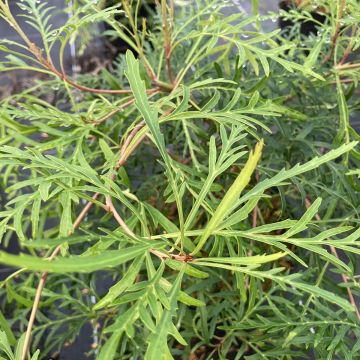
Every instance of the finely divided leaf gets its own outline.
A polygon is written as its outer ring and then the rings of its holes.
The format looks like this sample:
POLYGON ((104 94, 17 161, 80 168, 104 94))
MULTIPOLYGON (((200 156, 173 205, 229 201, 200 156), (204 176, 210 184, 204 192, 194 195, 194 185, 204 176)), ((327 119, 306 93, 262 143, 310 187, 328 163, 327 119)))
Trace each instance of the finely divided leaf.
POLYGON ((302 165, 299 164, 288 170, 283 169, 280 171, 272 178, 261 181, 243 196, 239 200, 240 204, 247 201, 254 196, 262 194, 265 190, 278 185, 291 178, 301 174, 308 171, 312 170, 329 161, 333 160, 342 155, 348 152, 354 148, 358 143, 356 140, 347 144, 345 144, 336 149, 330 151, 324 155, 316 157, 302 165))
POLYGON ((141 267, 144 260, 144 256, 143 255, 133 260, 135 261, 131 264, 126 273, 121 280, 110 288, 108 292, 93 308, 94 310, 98 310, 110 304, 128 288, 132 285, 139 272, 141 267))
POLYGON ((306 229, 308 224, 311 220, 317 213, 323 199, 319 198, 318 197, 311 205, 304 214, 297 222, 297 223, 288 230, 284 235, 284 237, 290 237, 306 229))
POLYGON ((175 315, 177 307, 177 300, 180 290, 181 282, 184 272, 185 271, 180 271, 174 283, 168 296, 170 307, 169 309, 164 309, 161 317, 156 327, 156 332, 151 334, 148 339, 148 347, 145 356, 145 360, 159 360, 159 356, 162 356, 167 350, 167 338, 172 330, 172 317, 175 315))

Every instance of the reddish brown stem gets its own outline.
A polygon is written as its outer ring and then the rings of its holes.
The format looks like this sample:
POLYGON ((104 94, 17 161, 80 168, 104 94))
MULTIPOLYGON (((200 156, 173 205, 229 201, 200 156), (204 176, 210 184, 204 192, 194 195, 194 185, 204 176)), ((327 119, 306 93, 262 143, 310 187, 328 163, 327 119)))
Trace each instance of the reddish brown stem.
POLYGON ((125 232, 127 234, 131 237, 135 238, 136 237, 134 233, 132 231, 127 225, 121 217, 113 204, 111 196, 107 196, 106 199, 106 204, 108 208, 108 211, 113 215, 115 219, 121 227, 125 232))
POLYGON ((61 73, 61 76, 58 75, 60 78, 70 85, 82 91, 98 94, 130 94, 132 93, 131 89, 123 89, 119 90, 107 89, 96 89, 92 88, 82 85, 76 83, 65 76, 65 78, 61 73))
MULTIPOLYGON (((355 299, 350 288, 351 287, 346 287, 346 288, 348 295, 349 300, 352 306, 354 307, 356 315, 360 321, 360 313, 358 307, 357 307, 355 299)), ((336 248, 334 246, 330 245, 329 247, 332 254, 337 258, 339 258, 336 248)), ((306 197, 305 202, 306 208, 309 208, 311 205, 311 201, 307 198, 306 197)), ((348 282, 348 278, 343 274, 341 274, 342 279, 345 284, 349 283, 348 282)), ((321 219, 320 215, 317 213, 315 216, 316 220, 320 221, 321 219)))
MULTIPOLYGON (((129 228, 118 212, 113 204, 112 200, 110 196, 109 195, 106 199, 106 203, 108 208, 108 211, 113 215, 115 219, 123 230, 127 234, 131 237, 136 238, 136 236, 133 231, 129 228)), ((193 260, 194 259, 190 256, 186 254, 167 254, 157 250, 153 249, 149 249, 150 252, 156 256, 163 260, 166 259, 173 259, 184 262, 189 262, 193 260)))
MULTIPOLYGON (((46 280, 48 273, 44 272, 41 276, 37 289, 27 328, 25 337, 24 342, 22 354, 22 360, 26 360, 27 353, 30 343, 31 334, 42 293, 46 280)), ((82 210, 76 219, 73 224, 74 229, 78 228, 92 206, 94 202, 89 201, 82 210)), ((126 140, 120 152, 120 158, 115 167, 115 170, 118 170, 125 162, 127 158, 130 154, 126 155, 126 150, 130 143, 131 142, 126 140)), ((129 136, 131 140, 144 124, 143 121, 133 129, 129 136)), ((54 250, 48 259, 50 261, 54 259, 59 253, 61 249, 61 244, 54 249, 54 250)), ((92 198, 95 200, 99 197, 100 193, 95 193, 92 198)), ((135 147, 131 150, 134 151, 138 144, 142 141, 138 141, 135 147)), ((113 180, 117 174, 112 174, 112 178, 113 180)), ((141 140, 144 138, 142 136, 141 140)))
MULTIPOLYGON (((343 83, 352 83, 356 80, 352 79, 340 79, 340 82, 343 83)), ((336 84, 336 81, 333 81, 330 83, 335 84, 336 84)))
POLYGON ((166 1, 164 0, 163 0, 161 4, 162 6, 162 10, 161 8, 163 21, 164 44, 164 49, 166 65, 166 70, 170 83, 173 84, 174 82, 171 69, 171 38, 172 22, 171 24, 173 13, 173 4, 171 1, 171 6, 169 10, 168 10, 166 1), (168 19, 168 14, 169 16, 169 22, 168 19))
POLYGON ((171 69, 171 58, 170 51, 166 50, 166 68, 168 77, 171 83, 173 83, 174 82, 171 69))
POLYGON ((344 70, 358 68, 360 67, 360 63, 348 63, 344 64, 340 64, 336 66, 335 65, 335 69, 340 70, 344 70))
MULTIPOLYGON (((50 60, 47 59, 42 56, 41 51, 36 45, 32 43, 29 49, 38 60, 44 67, 50 71, 55 75, 68 84, 82 91, 87 92, 98 94, 131 94, 133 90, 129 89, 121 89, 117 90, 111 89, 97 89, 88 87, 77 83, 67 77, 63 70, 61 71, 57 70, 50 60)), ((154 82, 157 86, 157 88, 153 89, 146 90, 147 93, 152 93, 161 89, 167 91, 172 86, 164 86, 163 87, 161 83, 157 84, 156 78, 154 74, 152 74, 151 77, 154 82)))
MULTIPOLYGON (((135 100, 134 98, 120 105, 116 108, 111 111, 107 114, 102 117, 101 118, 94 121, 92 123, 96 125, 100 124, 127 107, 133 104, 134 104, 135 100)), ((153 89, 150 89, 148 92, 149 95, 154 95, 160 93, 160 90, 157 88, 153 89)))
POLYGON ((345 50, 342 58, 339 63, 340 65, 344 64, 351 53, 353 46, 353 40, 356 33, 357 27, 357 26, 355 23, 352 27, 350 38, 350 40, 345 50))
POLYGON ((330 53, 326 56, 322 63, 323 64, 324 64, 329 61, 333 54, 334 53, 337 41, 340 31, 341 24, 341 20, 343 16, 344 10, 346 6, 346 0, 341 0, 338 11, 337 18, 336 26, 334 34, 332 38, 332 41, 330 53))
POLYGON ((127 107, 131 105, 135 102, 135 99, 132 99, 128 101, 118 106, 118 107, 111 111, 107 114, 100 118, 92 122, 93 124, 98 125, 105 121, 114 115, 121 111, 127 107))
POLYGON ((29 51, 34 55, 43 66, 68 84, 80 90, 93 93, 108 94, 130 94, 132 93, 131 89, 114 90, 108 89, 96 89, 81 85, 68 78, 66 74, 62 71, 57 70, 50 60, 44 58, 42 54, 40 49, 33 43, 29 47, 29 51))
MULTIPOLYGON (((48 273, 44 272, 41 276, 37 289, 33 305, 28 324, 24 341, 23 349, 22 354, 22 360, 26 360, 26 357, 30 342, 31 335, 32 329, 35 319, 41 297, 42 292, 45 284, 48 273)), ((73 224, 74 229, 78 227, 81 223, 90 209, 94 202, 88 202, 82 210, 78 216, 73 224)), ((61 249, 61 244, 54 249, 54 250, 48 259, 50 261, 54 259, 59 253, 61 249)), ((92 198, 95 200, 99 197, 99 193, 95 193, 92 198)))

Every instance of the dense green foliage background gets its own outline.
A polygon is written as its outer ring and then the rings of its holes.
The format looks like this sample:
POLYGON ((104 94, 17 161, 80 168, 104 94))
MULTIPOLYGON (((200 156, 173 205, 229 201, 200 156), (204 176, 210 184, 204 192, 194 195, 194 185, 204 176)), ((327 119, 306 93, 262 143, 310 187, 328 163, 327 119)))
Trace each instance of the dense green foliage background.
POLYGON ((41 34, 42 44, 32 43, 11 12, 7 0, 0 0, 0 14, 22 38, 22 43, 0 38, 0 50, 7 54, 0 71, 33 71, 47 75, 19 93, 0 100, 0 182, 6 192, 6 205, 0 212, 0 230, 4 251, 0 252, 0 263, 16 268, 0 285, 0 355, 9 359, 44 359, 72 343, 85 323, 93 327, 93 346, 87 355, 100 360, 123 359, 307 359, 359 359, 360 339, 360 315, 354 302, 360 294, 358 278, 360 183, 359 135, 349 119, 359 116, 359 32, 360 6, 356 0, 299 1, 280 16, 293 24, 284 31, 262 32, 262 21, 277 18, 278 14, 258 15, 259 1, 253 1, 253 16, 238 13, 224 16, 225 1, 156 1, 155 8, 137 1, 122 0, 106 7, 104 2, 85 0, 73 2, 68 22, 56 30, 51 24, 51 3, 28 0, 18 1, 30 24, 41 34), (93 23, 106 22, 105 36, 125 42, 128 52, 119 54, 110 66, 97 73, 78 75, 75 79, 66 74, 62 56, 67 45, 75 40, 81 49, 92 45, 93 23), (16 256, 5 251, 10 242, 17 242, 22 252, 16 256), (310 35, 300 32, 305 21, 315 29, 310 35), (147 20, 138 15, 144 5, 150 15, 147 20), (320 13, 324 21, 314 20, 314 13, 320 13), (108 282, 112 285, 105 293, 100 290, 108 282), (48 94, 56 92, 56 100, 49 101, 48 94), (60 51, 52 51, 60 43, 60 51))

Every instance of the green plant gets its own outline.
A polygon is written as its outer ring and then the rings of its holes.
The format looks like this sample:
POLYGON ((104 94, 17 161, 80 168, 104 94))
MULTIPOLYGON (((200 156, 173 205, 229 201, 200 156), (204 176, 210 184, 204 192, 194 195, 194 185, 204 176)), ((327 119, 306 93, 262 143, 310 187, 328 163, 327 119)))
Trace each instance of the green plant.
MULTIPOLYGON (((30 24, 40 32, 42 46, 32 43, 12 15, 7 0, 0 0, 0 14, 22 38, 22 44, 1 38, 0 50, 8 55, 0 65, 2 71, 32 70, 49 76, 26 89, 1 100, 1 133, 0 162, 2 183, 6 191, 6 206, 0 213, 0 231, 4 247, 16 240, 22 250, 19 256, 0 251, 0 262, 19 269, 1 283, 0 352, 10 359, 44 358, 75 340, 84 324, 92 323, 94 344, 88 353, 98 359, 279 359, 308 358, 310 349, 317 358, 358 359, 360 315, 354 299, 360 294, 357 271, 360 196, 358 134, 349 122, 350 114, 359 112, 359 101, 356 97, 360 65, 349 58, 359 46, 358 27, 360 8, 356 1, 316 1, 327 20, 318 24, 318 33, 306 37, 298 31, 297 22, 312 19, 306 4, 284 15, 296 23, 290 34, 261 32, 261 21, 275 16, 222 15, 223 1, 200 0, 175 6, 173 1, 158 1, 153 33, 143 23, 139 32, 138 2, 125 0, 109 8, 99 7, 96 1, 79 1, 67 23, 58 29, 51 27, 51 7, 35 0, 19 1, 30 24), (95 21, 106 21, 113 29, 106 34, 126 41, 129 50, 115 61, 112 72, 104 69, 97 75, 81 75, 75 80, 66 74, 62 56, 70 39, 95 21), (106 293, 99 293, 99 285, 110 278, 112 285, 106 293), (56 91, 60 100, 50 103, 45 95, 56 91), (116 19, 126 15, 128 28, 116 19)), ((259 3, 253 0, 253 8, 256 13, 259 3)))

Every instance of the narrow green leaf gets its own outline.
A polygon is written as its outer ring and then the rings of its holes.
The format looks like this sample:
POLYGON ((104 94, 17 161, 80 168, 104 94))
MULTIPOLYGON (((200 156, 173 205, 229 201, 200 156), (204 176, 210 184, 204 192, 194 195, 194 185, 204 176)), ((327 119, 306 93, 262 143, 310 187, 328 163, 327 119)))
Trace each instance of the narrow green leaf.
POLYGON ((38 230, 39 218, 40 209, 41 203, 41 199, 42 198, 38 197, 34 200, 31 212, 32 233, 32 238, 35 239, 36 239, 38 230))
POLYGON ((209 276, 207 273, 195 268, 187 263, 185 264, 182 262, 176 260, 170 259, 166 259, 165 261, 166 265, 175 270, 179 271, 183 270, 187 275, 189 275, 193 277, 205 279, 209 276))
POLYGON ((238 210, 232 214, 227 218, 221 222, 217 229, 218 230, 225 228, 227 228, 239 223, 247 218, 249 215, 253 210, 257 204, 259 200, 259 197, 254 197, 251 199, 243 206, 238 210))
POLYGON ((181 302, 186 305, 191 306, 197 306, 195 307, 205 306, 206 304, 202 301, 195 298, 182 291, 181 290, 178 297, 178 301, 181 302))
MULTIPOLYGON (((325 239, 329 239, 329 238, 349 231, 353 229, 353 227, 351 226, 339 226, 341 227, 336 227, 332 229, 329 229, 324 231, 312 238, 312 240, 317 241, 321 241, 325 239)), ((346 237, 345 239, 342 240, 346 240, 346 237)))
POLYGON ((128 288, 132 285, 138 274, 142 265, 144 260, 144 256, 142 255, 134 260, 121 280, 110 288, 107 294, 95 305, 94 304, 93 310, 98 310, 110 304, 128 288))
POLYGON ((180 344, 184 346, 186 346, 188 345, 186 341, 182 336, 174 324, 172 323, 170 328, 169 333, 172 337, 174 337, 176 341, 180 344))
POLYGON ((334 141, 335 144, 339 144, 343 142, 349 143, 350 139, 349 132, 349 111, 342 84, 341 83, 339 75, 337 73, 336 78, 337 94, 339 110, 339 130, 334 141))
POLYGON ((139 245, 117 250, 108 250, 96 255, 81 256, 71 256, 62 258, 58 258, 51 261, 41 258, 22 254, 18 256, 9 254, 5 252, 0 252, 0 263, 21 268, 26 268, 30 270, 36 271, 60 273, 81 272, 86 273, 117 266, 134 258, 141 255, 151 247, 156 248, 155 242, 152 247, 150 244, 144 245, 139 245))
POLYGON ((328 301, 337 305, 342 308, 346 311, 352 312, 354 311, 354 307, 346 300, 331 292, 320 288, 319 287, 303 283, 288 281, 287 280, 287 284, 295 286, 298 289, 305 291, 311 294, 316 297, 320 297, 328 301))
POLYGON ((117 348, 121 337, 123 332, 121 331, 115 331, 105 343, 101 348, 101 350, 98 356, 97 355, 97 360, 113 360, 115 357, 117 348))
POLYGON ((106 161, 111 162, 112 162, 114 158, 114 154, 111 149, 108 145, 104 139, 100 139, 99 141, 99 145, 104 155, 106 161))
POLYGON ((114 332, 118 332, 122 333, 123 332, 136 321, 139 317, 139 309, 137 305, 133 305, 135 306, 130 307, 127 311, 123 313, 116 319, 115 323, 105 328, 104 331, 106 333, 114 332))
POLYGON ((67 191, 66 191, 62 193, 60 197, 60 201, 62 206, 62 212, 60 222, 60 228, 59 232, 61 237, 68 236, 73 230, 72 218, 71 209, 71 193, 67 191))
POLYGON ((38 359, 40 355, 40 350, 38 349, 33 355, 31 358, 31 360, 38 360, 38 359))
POLYGON ((216 106, 219 101, 221 96, 220 92, 216 91, 215 91, 214 95, 210 98, 208 102, 202 107, 201 111, 208 112, 209 110, 209 112, 216 106))
POLYGON ((258 56, 262 66, 265 74, 267 78, 268 76, 269 78, 270 72, 270 68, 269 63, 266 57, 259 53, 258 56))
POLYGON ((318 212, 318 210, 321 204, 322 200, 321 198, 317 198, 311 205, 299 220, 298 220, 296 224, 289 229, 283 236, 287 238, 288 238, 306 229, 308 224, 311 220, 318 212))
POLYGON ((359 143, 355 141, 341 146, 336 149, 330 151, 324 155, 314 158, 308 162, 301 165, 299 164, 288 170, 283 169, 270 179, 266 179, 260 182, 256 185, 243 196, 239 199, 239 203, 245 202, 252 198, 253 196, 262 194, 265 190, 270 188, 274 186, 278 186, 286 180, 303 173, 312 170, 329 161, 333 160, 346 153, 353 149, 353 148, 359 143))
POLYGON ((15 352, 15 360, 22 360, 22 354, 25 340, 25 336, 26 334, 24 332, 18 341, 15 352))
POLYGON ((147 341, 148 343, 148 347, 144 359, 147 360, 158 360, 160 354, 164 354, 166 350, 167 346, 167 337, 171 331, 172 325, 172 317, 175 315, 177 307, 177 300, 180 290, 181 282, 184 272, 185 271, 181 271, 178 275, 168 296, 168 298, 170 305, 170 309, 164 309, 162 315, 158 324, 157 325, 156 332, 150 335, 147 341))
POLYGON ((227 263, 237 265, 244 265, 248 266, 261 264, 275 261, 287 255, 287 253, 283 252, 267 255, 259 255, 243 257, 224 257, 210 258, 212 257, 206 258, 198 258, 194 260, 194 263, 202 262, 203 261, 210 262, 223 263, 227 263))
POLYGON ((27 307, 31 307, 33 302, 32 300, 25 297, 21 295, 16 291, 13 288, 10 281, 6 281, 6 289, 9 302, 10 302, 13 300, 14 300, 18 303, 23 305, 27 307))
POLYGON ((252 229, 248 230, 248 232, 253 234, 260 233, 266 233, 278 230, 289 228, 297 224, 297 220, 292 220, 288 219, 283 221, 275 222, 276 223, 262 225, 252 229))
POLYGON ((23 230, 23 216, 27 203, 28 205, 29 199, 26 200, 25 203, 21 203, 20 205, 16 207, 16 209, 14 217, 14 226, 16 233, 18 236, 20 241, 24 241, 25 240, 25 236, 23 230))
POLYGON ((51 185, 51 183, 47 181, 44 181, 40 183, 38 190, 40 194, 40 196, 43 201, 47 201, 49 197, 49 192, 51 185))
POLYGON ((5 332, 0 330, 0 350, 4 351, 7 356, 8 356, 10 360, 12 360, 14 359, 14 355, 12 351, 7 337, 5 332))
POLYGON ((145 203, 143 204, 153 219, 156 225, 159 224, 168 232, 178 232, 179 230, 177 226, 163 215, 159 210, 149 204, 145 203))
MULTIPOLYGON (((10 345, 14 345, 16 343, 16 339, 9 325, 2 312, 0 310, 0 327, 5 333, 7 338, 10 345)), ((0 343, 1 345, 1 340, 0 343)))
POLYGON ((145 82, 141 79, 140 75, 139 62, 134 56, 132 52, 129 49, 126 53, 126 60, 128 68, 125 73, 127 77, 136 101, 135 103, 150 130, 153 137, 154 137, 155 143, 165 162, 169 165, 168 155, 166 151, 164 139, 159 127, 158 117, 156 111, 151 108, 147 98, 146 91, 145 82))
POLYGON ((151 317, 150 313, 142 303, 140 303, 139 308, 139 312, 140 318, 144 325, 152 332, 156 332, 156 327, 151 317))
POLYGON ((349 266, 347 265, 337 257, 328 252, 326 249, 324 249, 320 246, 313 245, 305 243, 304 244, 301 240, 294 242, 293 240, 293 244, 295 244, 299 247, 306 249, 314 253, 316 253, 322 256, 330 262, 339 267, 345 269, 345 271, 350 273, 352 272, 349 266))
POLYGON ((205 243, 209 237, 214 231, 225 217, 232 211, 234 203, 237 201, 241 193, 246 186, 250 181, 252 173, 253 173, 260 158, 263 145, 262 141, 256 145, 254 152, 250 153, 248 160, 244 167, 234 182, 231 186, 218 206, 214 214, 208 223, 202 236, 199 242, 196 247, 192 253, 194 255, 200 251, 205 243))
POLYGON ((183 93, 183 98, 180 104, 176 108, 173 112, 172 114, 177 114, 187 110, 189 105, 188 105, 190 98, 190 90, 188 86, 182 85, 183 93))
POLYGON ((311 50, 304 63, 304 67, 305 67, 310 70, 312 69, 316 62, 318 60, 322 45, 323 45, 325 38, 320 39, 322 40, 316 42, 314 47, 311 50))

